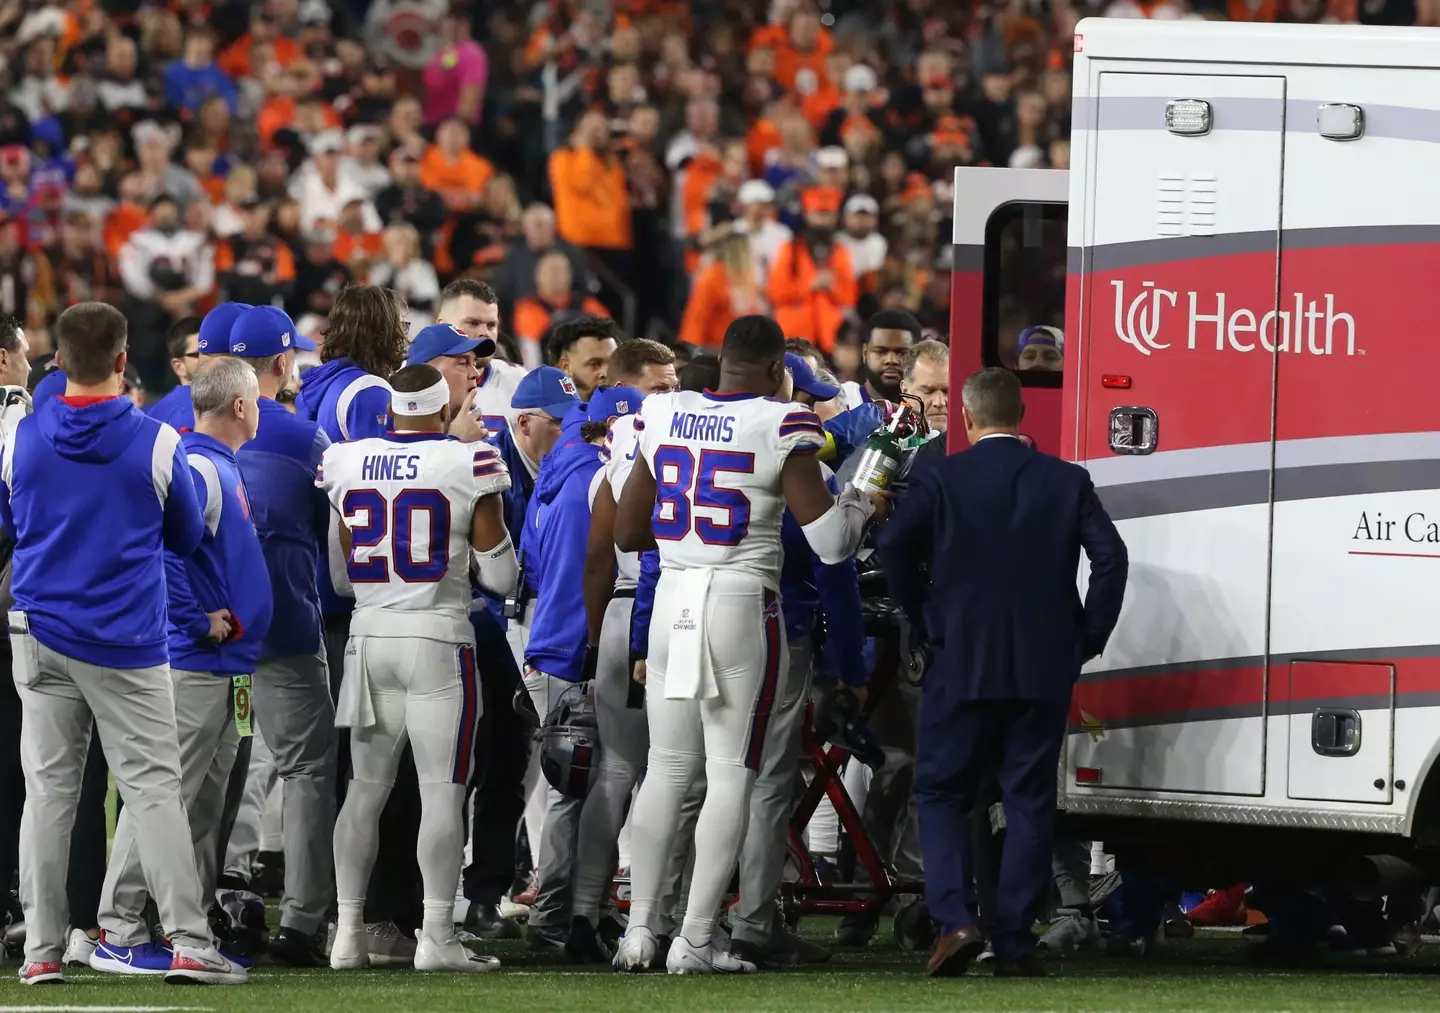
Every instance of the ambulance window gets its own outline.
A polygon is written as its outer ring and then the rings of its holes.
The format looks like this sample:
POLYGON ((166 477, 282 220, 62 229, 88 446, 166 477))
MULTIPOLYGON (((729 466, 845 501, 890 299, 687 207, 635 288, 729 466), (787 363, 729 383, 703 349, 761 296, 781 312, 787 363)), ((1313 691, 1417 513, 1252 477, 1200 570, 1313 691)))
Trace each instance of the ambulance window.
POLYGON ((986 226, 982 318, 982 353, 985 366, 1003 366, 1017 371, 1024 386, 1060 387, 1066 350, 1064 338, 1066 283, 1067 205, 1058 203, 1014 202, 997 207, 986 226))

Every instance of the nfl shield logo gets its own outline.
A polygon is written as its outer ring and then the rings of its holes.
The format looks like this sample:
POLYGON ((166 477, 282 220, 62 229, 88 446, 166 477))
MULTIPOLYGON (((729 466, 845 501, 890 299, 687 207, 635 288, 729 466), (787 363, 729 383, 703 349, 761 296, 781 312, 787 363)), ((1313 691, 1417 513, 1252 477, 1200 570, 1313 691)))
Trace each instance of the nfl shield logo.
POLYGON ((572 379, 567 375, 560 378, 560 385, 563 391, 569 395, 577 395, 577 389, 572 379))
POLYGON ((627 400, 621 400, 616 403, 616 410, 621 414, 628 414, 630 409, 629 408, 627 400))
POLYGON ((413 411, 418 410, 418 403, 414 401, 407 402, 408 410, 413 411))

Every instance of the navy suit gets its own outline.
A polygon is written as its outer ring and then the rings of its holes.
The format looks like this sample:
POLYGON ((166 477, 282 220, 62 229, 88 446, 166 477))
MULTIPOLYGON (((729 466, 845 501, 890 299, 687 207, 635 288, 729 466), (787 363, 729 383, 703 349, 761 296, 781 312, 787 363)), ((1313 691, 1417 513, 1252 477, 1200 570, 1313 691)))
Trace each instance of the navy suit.
POLYGON ((1101 504, 1086 470, 1029 448, 1009 436, 996 436, 912 472, 910 484, 881 533, 878 548, 892 595, 927 637, 935 655, 923 685, 915 790, 927 879, 927 903, 946 934, 976 923, 965 897, 972 867, 967 819, 981 785, 992 776, 1000 786, 1007 826, 993 936, 997 959, 1014 962, 1030 955, 1035 906, 1049 881, 1059 756, 1072 690, 1084 661, 1101 653, 1119 617, 1129 567, 1125 545, 1101 504), (1082 605, 1076 580, 1082 546, 1091 561, 1091 580, 1082 605))

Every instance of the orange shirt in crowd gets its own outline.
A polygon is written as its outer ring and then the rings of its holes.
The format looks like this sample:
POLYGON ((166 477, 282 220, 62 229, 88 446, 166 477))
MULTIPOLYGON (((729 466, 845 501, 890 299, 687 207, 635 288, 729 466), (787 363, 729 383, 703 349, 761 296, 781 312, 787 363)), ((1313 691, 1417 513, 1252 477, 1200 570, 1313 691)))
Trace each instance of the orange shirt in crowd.
POLYGON ((776 47, 776 62, 774 79, 783 89, 795 91, 797 74, 806 69, 814 72, 816 82, 824 82, 826 74, 826 59, 834 49, 834 41, 829 32, 821 28, 813 48, 806 53, 792 47, 789 42, 788 33, 783 43, 776 47))
MULTIPOLYGON (((216 66, 233 79, 254 76, 253 49, 256 42, 252 34, 247 33, 225 50, 216 61, 216 66)), ((274 57, 278 65, 283 68, 288 67, 303 55, 303 51, 298 42, 283 36, 279 36, 271 42, 274 57)))
POLYGON ((679 340, 700 348, 719 349, 729 323, 740 316, 764 311, 758 287, 754 288, 748 298, 742 296, 738 298, 725 264, 715 262, 706 266, 694 277, 678 335, 679 340))
POLYGON ((858 299, 858 289, 849 252, 839 244, 832 248, 828 268, 834 279, 828 287, 812 290, 812 285, 820 271, 808 249, 798 239, 781 246, 771 267, 768 282, 769 297, 774 306, 774 318, 788 337, 805 337, 827 354, 832 351, 846 312, 854 309, 858 299))
MULTIPOLYGON (((294 281, 296 275, 296 267, 293 253, 288 245, 282 242, 274 242, 273 249, 275 281, 281 283, 294 281)), ((231 241, 227 239, 218 242, 215 247, 214 259, 216 272, 223 273, 234 270, 236 263, 235 251, 231 241)))
MULTIPOLYGON (((571 296, 558 303, 544 300, 538 294, 517 300, 513 314, 514 336, 521 341, 524 364, 530 369, 544 361, 540 343, 555 313, 571 307, 575 297, 571 296)), ((609 310, 595 298, 586 296, 579 302, 578 310, 587 315, 610 318, 609 310)))
MULTIPOLYGON (((722 171, 723 163, 713 150, 703 149, 686 164, 681 199, 683 228, 686 237, 695 237, 706 227, 708 218, 708 201, 715 184, 722 171)), ((698 267, 701 254, 698 250, 688 250, 685 255, 685 266, 688 273, 693 274, 698 267)))
POLYGON ((122 201, 110 214, 105 221, 102 233, 104 247, 113 262, 132 233, 145 225, 149 219, 148 211, 142 206, 122 201))
POLYGON ((755 121, 745 138, 745 143, 752 170, 757 173, 764 167, 766 153, 782 145, 782 137, 778 127, 772 120, 761 118, 755 121))
MULTIPOLYGON (((257 132, 264 148, 269 149, 274 147, 274 135, 278 130, 293 125, 297 100, 291 97, 277 96, 266 100, 257 116, 256 123, 257 132)), ((322 111, 327 129, 339 129, 343 127, 343 121, 333 107, 326 105, 322 111)))
POLYGON ((420 163, 419 180, 422 186, 438 193, 448 201, 455 195, 479 195, 495 174, 494 167, 489 161, 469 150, 464 150, 453 160, 449 159, 438 145, 431 145, 420 163))
POLYGON ((336 234, 334 253, 336 260, 342 264, 349 265, 355 260, 368 260, 378 256, 382 249, 382 235, 377 232, 352 233, 340 228, 336 234))
POLYGON ((839 107, 843 98, 840 88, 827 77, 822 77, 819 87, 812 93, 804 98, 801 108, 802 114, 817 131, 826 123, 833 111, 839 107))
POLYGON ((576 246, 628 251, 633 245, 630 207, 623 162, 617 157, 603 158, 593 150, 564 147, 556 150, 550 155, 549 170, 558 232, 561 237, 576 246))

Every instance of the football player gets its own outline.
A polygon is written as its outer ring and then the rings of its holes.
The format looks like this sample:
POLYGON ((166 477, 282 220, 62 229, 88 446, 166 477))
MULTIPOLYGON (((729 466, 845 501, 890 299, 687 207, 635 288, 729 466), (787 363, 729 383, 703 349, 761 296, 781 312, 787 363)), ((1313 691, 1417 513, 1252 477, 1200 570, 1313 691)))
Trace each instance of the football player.
POLYGON ((632 897, 629 926, 613 960, 618 969, 641 970, 654 963, 658 950, 654 926, 657 898, 685 794, 703 770, 708 785, 695 836, 695 862, 685 919, 667 954, 666 968, 673 973, 737 973, 756 969, 711 942, 721 901, 736 867, 750 799, 787 650, 778 597, 782 517, 787 505, 822 561, 836 564, 853 554, 872 515, 889 510, 883 496, 866 496, 847 486, 838 499, 828 488, 815 454, 826 443, 820 422, 810 408, 773 399, 787 385, 784 333, 772 319, 755 315, 738 318, 725 331, 716 390, 651 395, 634 423, 639 449, 615 513, 615 542, 623 552, 658 547, 662 569, 655 598, 646 673, 646 705, 650 738, 648 769, 632 813, 632 897))
POLYGON ((452 394, 444 378, 431 366, 417 363, 392 376, 390 410, 397 428, 384 436, 330 446, 317 478, 339 517, 339 538, 356 601, 336 722, 351 729, 352 779, 334 832, 339 922, 330 965, 336 969, 368 966, 363 903, 378 844, 378 823, 407 740, 413 749, 422 805, 417 857, 424 886, 424 918, 413 965, 420 971, 488 971, 499 962, 470 954, 454 932, 453 913, 463 847, 462 802, 472 762, 481 701, 470 620, 472 565, 479 585, 502 596, 512 589, 518 568, 505 522, 502 496, 511 479, 493 446, 468 444, 446 435, 452 394))

